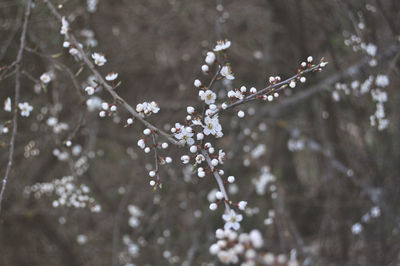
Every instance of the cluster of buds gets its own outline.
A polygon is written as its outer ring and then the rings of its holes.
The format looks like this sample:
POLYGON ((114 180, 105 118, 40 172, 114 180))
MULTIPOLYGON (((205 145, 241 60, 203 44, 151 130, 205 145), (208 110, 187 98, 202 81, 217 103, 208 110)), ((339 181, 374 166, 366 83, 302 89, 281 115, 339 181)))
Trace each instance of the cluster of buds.
POLYGON ((99 116, 101 117, 112 116, 117 110, 117 106, 115 104, 111 104, 106 102, 103 102, 101 105, 102 110, 99 112, 99 116))

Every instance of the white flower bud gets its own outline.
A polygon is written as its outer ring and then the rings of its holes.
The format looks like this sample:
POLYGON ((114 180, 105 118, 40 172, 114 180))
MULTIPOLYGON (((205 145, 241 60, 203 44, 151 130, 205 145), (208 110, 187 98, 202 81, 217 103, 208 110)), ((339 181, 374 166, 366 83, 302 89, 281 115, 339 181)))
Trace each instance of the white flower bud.
POLYGON ((251 94, 255 94, 257 91, 258 90, 254 87, 252 87, 251 89, 250 87, 250 92, 251 94))
POLYGON ((202 64, 201 69, 203 72, 208 72, 209 70, 209 69, 208 65, 203 65, 202 64))
POLYGON ((271 76, 269 78, 269 82, 272 83, 275 81, 275 77, 271 76))
POLYGON ((215 210, 217 209, 218 205, 215 203, 211 203, 209 206, 210 210, 214 211, 215 210))
POLYGON ((145 129, 144 129, 143 133, 146 135, 150 135, 151 134, 151 130, 147 128, 145 129))
POLYGON ((195 111, 194 107, 190 106, 188 106, 187 109, 187 113, 189 114, 193 114, 195 111))
POLYGON ((245 115, 245 113, 241 110, 240 110, 237 115, 238 115, 239 118, 243 118, 245 115))
POLYGON ((133 119, 132 118, 128 118, 127 121, 128 126, 129 125, 133 124, 133 119))
POLYGON ((196 79, 194 82, 194 86, 196 87, 200 87, 202 84, 200 80, 196 79))
POLYGON ((213 159, 212 158, 211 163, 213 166, 217 166, 219 162, 218 159, 213 159))
POLYGON ((224 197, 222 192, 220 191, 218 191, 218 193, 217 191, 215 195, 218 200, 222 200, 224 197))
POLYGON ((197 146, 194 145, 190 147, 190 152, 192 153, 196 153, 197 151, 197 146))
POLYGON ((199 140, 203 140, 204 138, 204 134, 202 133, 197 133, 196 137, 198 141, 199 140))
POLYGON ((311 63, 313 61, 313 57, 311 56, 310 55, 307 59, 307 62, 311 63))
POLYGON ((247 202, 245 201, 241 201, 238 203, 238 207, 240 210, 244 210, 246 208, 247 204, 247 202))
POLYGON ((292 80, 289 85, 290 88, 295 88, 296 86, 296 82, 292 80))
POLYGON ((301 83, 305 83, 306 82, 306 78, 305 77, 301 77, 300 80, 301 83))
POLYGON ((153 180, 152 180, 149 182, 150 186, 153 186, 157 183, 153 180))
POLYGON ((165 142, 163 143, 162 143, 161 147, 164 149, 168 148, 168 144, 169 143, 165 142))
POLYGON ((154 172, 156 171, 150 171, 149 174, 150 177, 154 177, 156 173, 154 172))
POLYGON ((229 176, 227 180, 228 180, 229 183, 234 183, 235 181, 235 177, 233 176, 229 176))
POLYGON ((150 152, 150 148, 148 147, 147 147, 144 149, 145 153, 149 153, 150 152))

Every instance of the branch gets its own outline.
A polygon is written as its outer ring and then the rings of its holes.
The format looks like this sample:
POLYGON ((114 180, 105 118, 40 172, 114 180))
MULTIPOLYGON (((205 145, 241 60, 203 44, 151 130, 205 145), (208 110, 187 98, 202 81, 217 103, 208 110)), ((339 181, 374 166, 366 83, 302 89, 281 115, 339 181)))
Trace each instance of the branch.
MULTIPOLYGON (((122 98, 118 94, 111 85, 108 84, 100 73, 96 69, 94 65, 88 57, 85 52, 80 46, 79 43, 75 37, 70 31, 66 35, 68 39, 78 50, 83 60, 86 65, 94 75, 99 84, 101 84, 113 98, 115 102, 121 105, 133 116, 137 119, 148 128, 158 133, 168 140, 172 144, 183 147, 185 145, 175 140, 171 135, 164 131, 158 128, 146 120, 139 114, 135 110, 135 109, 122 98)), ((62 17, 51 2, 47 0, 43 0, 48 7, 52 13, 61 23, 62 17)))
POLYGON ((11 137, 10 142, 9 153, 9 157, 7 166, 4 178, 3 177, 2 185, 0 193, 0 214, 1 212, 1 205, 4 193, 13 163, 15 141, 17 132, 18 118, 18 110, 17 110, 19 102, 21 83, 20 85, 21 69, 21 62, 23 57, 23 53, 25 45, 25 40, 28 26, 28 22, 31 11, 31 4, 32 0, 29 0, 27 4, 26 10, 25 14, 23 27, 20 39, 20 45, 16 61, 16 69, 15 92, 14 106, 13 123, 13 128, 11 137))
POLYGON ((211 159, 206 151, 202 149, 201 152, 204 157, 205 157, 206 161, 210 168, 213 173, 214 177, 217 182, 219 189, 222 193, 224 197, 224 199, 225 207, 228 212, 230 211, 230 207, 228 203, 229 199, 227 192, 226 192, 224 184, 221 177, 218 173, 217 171, 214 171, 214 167, 211 162, 211 159))

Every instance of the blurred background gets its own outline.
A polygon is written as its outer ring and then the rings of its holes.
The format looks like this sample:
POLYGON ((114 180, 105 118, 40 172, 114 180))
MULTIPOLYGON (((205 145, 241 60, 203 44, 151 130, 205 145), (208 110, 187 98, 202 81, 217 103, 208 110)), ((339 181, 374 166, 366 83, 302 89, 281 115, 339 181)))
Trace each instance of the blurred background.
MULTIPOLYGON (((296 255, 301 265, 400 265, 400 123, 399 64, 400 2, 396 0, 353 1, 331 0, 253 0, 243 1, 135 0, 100 0, 76 1, 50 0, 69 21, 72 31, 89 51, 105 53, 107 61, 101 73, 118 72, 122 84, 115 90, 132 106, 145 101, 156 101, 162 110, 149 118, 152 123, 167 130, 176 122, 184 122, 187 105, 201 107, 193 81, 198 78, 206 84, 209 80, 200 69, 207 51, 213 48, 217 40, 227 38, 233 42, 227 54, 236 78, 232 83, 218 81, 213 90, 219 95, 226 95, 227 90, 241 86, 265 88, 270 75, 287 78, 295 74, 301 62, 311 55, 316 61, 323 57, 330 63, 322 72, 308 75, 306 83, 287 90, 275 102, 257 101, 244 106, 246 117, 240 120, 233 109, 220 116, 224 136, 214 146, 226 150, 225 174, 236 176, 236 183, 228 186, 232 201, 247 200, 249 204, 242 225, 243 230, 259 229, 264 236, 265 250, 277 254, 296 255)), ((90 82, 90 73, 62 47, 63 36, 59 34, 61 26, 42 1, 34 1, 29 23, 22 66, 21 102, 29 102, 34 108, 28 118, 21 117, 16 141, 15 162, 6 190, 0 218, 0 265, 220 265, 207 249, 215 240, 215 230, 223 226, 221 217, 223 209, 211 213, 208 207, 215 197, 216 182, 210 175, 201 180, 179 160, 187 151, 170 146, 163 154, 176 162, 161 168, 162 189, 153 192, 147 172, 154 168, 153 153, 145 154, 136 144, 144 128, 139 122, 124 128, 128 114, 121 109, 113 118, 100 118, 96 107, 88 108, 83 87, 90 82), (101 209, 54 207, 58 196, 45 190, 43 183, 50 184, 73 175, 73 184, 90 188, 89 195, 101 209), (40 75, 51 72, 52 80, 44 89, 40 84, 40 75), (73 141, 69 148, 65 144, 66 139, 73 141)), ((14 62, 18 51, 23 19, 27 1, 0 0, 0 102, 14 95, 15 77, 6 68, 14 62)), ((10 136, 2 129, 10 127, 11 114, 0 110, 0 176, 5 174, 10 136)), ((99 91, 90 97, 92 102, 113 101, 106 91, 99 91)))

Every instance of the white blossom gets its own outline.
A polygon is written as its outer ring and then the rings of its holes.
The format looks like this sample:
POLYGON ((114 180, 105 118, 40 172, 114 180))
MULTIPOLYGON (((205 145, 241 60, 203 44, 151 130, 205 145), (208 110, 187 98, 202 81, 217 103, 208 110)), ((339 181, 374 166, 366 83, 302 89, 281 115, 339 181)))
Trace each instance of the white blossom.
POLYGON ((64 35, 68 32, 69 26, 69 24, 65 17, 62 17, 62 28, 61 26, 60 34, 64 35))
POLYGON ((46 84, 50 82, 51 81, 51 77, 48 73, 44 73, 40 76, 40 80, 44 83, 46 84))
POLYGON ((93 59, 95 64, 99 66, 103 66, 107 61, 107 60, 104 55, 97 53, 93 53, 92 56, 93 59))
POLYGON ((9 112, 11 112, 12 109, 11 100, 9 96, 4 102, 4 111, 9 112))
POLYGON ((205 61, 208 65, 212 65, 214 62, 216 58, 215 54, 212 52, 207 52, 207 57, 206 55, 205 61))
POLYGON ((28 117, 29 117, 30 113, 33 109, 33 105, 32 107, 28 102, 23 102, 25 103, 20 103, 19 102, 18 107, 21 111, 21 116, 28 117))
POLYGON ((118 76, 118 73, 112 72, 110 73, 108 73, 105 78, 107 81, 111 81, 115 80, 118 76))
POLYGON ((210 134, 215 136, 220 132, 222 131, 222 128, 219 122, 218 117, 216 114, 215 116, 211 118, 212 117, 207 116, 205 117, 204 122, 203 129, 203 133, 206 135, 210 135, 210 134))
POLYGON ((217 52, 221 51, 226 50, 231 46, 231 42, 230 41, 225 39, 226 40, 223 40, 217 41, 217 45, 215 46, 214 51, 217 52))
POLYGON ((222 217, 225 222, 224 229, 226 230, 231 229, 238 230, 240 227, 240 222, 242 221, 243 217, 241 214, 236 214, 236 213, 232 208, 230 211, 224 214, 223 215, 222 217))
POLYGON ((199 93, 199 95, 202 101, 206 101, 204 102, 209 105, 210 104, 214 103, 216 99, 216 94, 210 90, 205 90, 207 91, 200 90, 199 93))
POLYGON ((220 74, 226 78, 226 79, 231 80, 235 79, 235 78, 231 70, 231 67, 229 66, 223 66, 220 72, 220 74))

